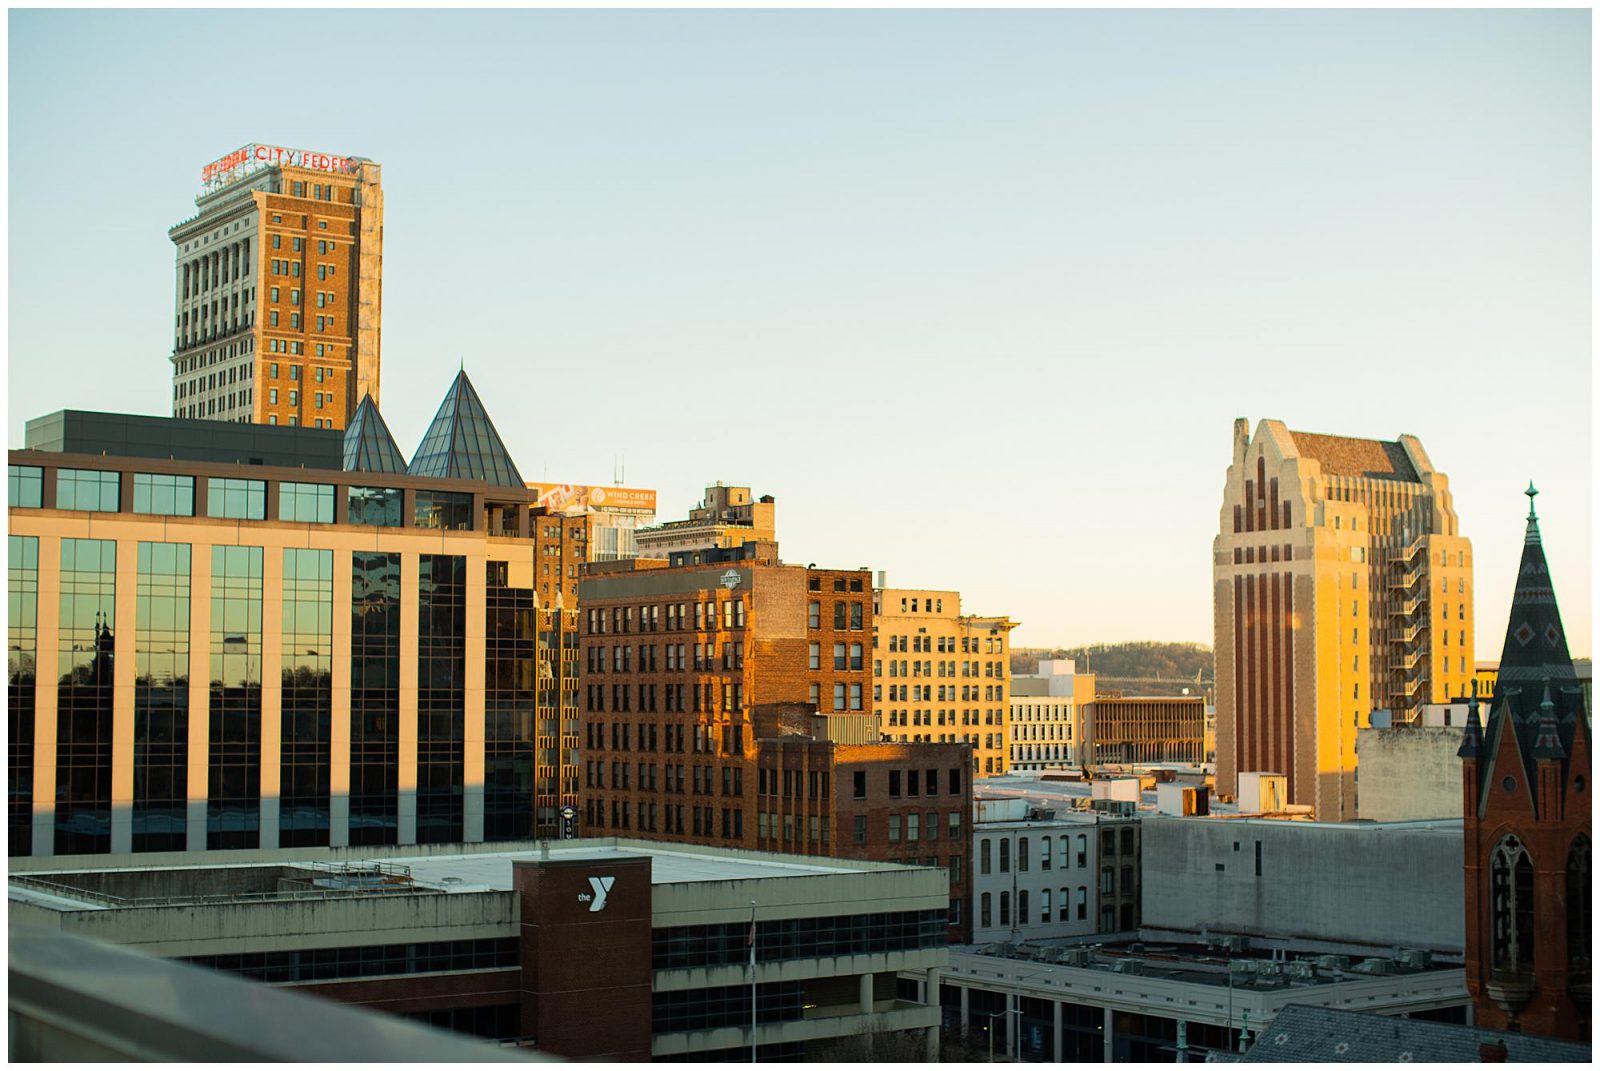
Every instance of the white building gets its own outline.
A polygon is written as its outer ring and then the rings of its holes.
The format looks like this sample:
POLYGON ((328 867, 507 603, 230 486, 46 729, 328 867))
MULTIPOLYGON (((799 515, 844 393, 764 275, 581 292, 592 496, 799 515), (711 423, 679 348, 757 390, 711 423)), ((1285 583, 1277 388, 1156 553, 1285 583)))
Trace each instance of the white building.
POLYGON ((977 800, 974 828, 974 942, 978 945, 1131 930, 1137 926, 1138 880, 1138 819, 1088 811, 1048 811, 1032 808, 1023 799, 977 800))
POLYGON ((1036 674, 1013 675, 1011 693, 1010 769, 1014 772, 1080 766, 1079 750, 1084 738, 1084 714, 1094 699, 1094 674, 1077 674, 1074 660, 1041 660, 1036 674))

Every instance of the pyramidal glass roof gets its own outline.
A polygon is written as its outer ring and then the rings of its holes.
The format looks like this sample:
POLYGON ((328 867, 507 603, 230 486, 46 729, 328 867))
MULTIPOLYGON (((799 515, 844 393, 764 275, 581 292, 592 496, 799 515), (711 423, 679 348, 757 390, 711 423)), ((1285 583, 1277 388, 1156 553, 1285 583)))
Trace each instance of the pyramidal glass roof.
POLYGON ((477 393, 463 370, 456 377, 407 468, 409 475, 480 481, 500 486, 523 489, 525 484, 477 393))
POLYGON ((343 446, 343 467, 345 471, 356 471, 390 473, 406 473, 407 465, 378 409, 368 393, 362 399, 351 421, 345 430, 343 446))

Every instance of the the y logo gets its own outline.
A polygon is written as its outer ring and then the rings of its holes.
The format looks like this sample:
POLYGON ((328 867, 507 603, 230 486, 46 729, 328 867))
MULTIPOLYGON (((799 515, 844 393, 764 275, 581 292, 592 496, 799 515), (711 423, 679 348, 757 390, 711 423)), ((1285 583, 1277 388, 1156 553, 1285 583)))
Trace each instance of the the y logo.
POLYGON ((580 894, 579 900, 590 900, 590 905, 589 909, 590 913, 602 911, 606 906, 608 894, 615 882, 615 876, 606 876, 602 877, 592 877, 588 879, 593 891, 592 896, 580 894))

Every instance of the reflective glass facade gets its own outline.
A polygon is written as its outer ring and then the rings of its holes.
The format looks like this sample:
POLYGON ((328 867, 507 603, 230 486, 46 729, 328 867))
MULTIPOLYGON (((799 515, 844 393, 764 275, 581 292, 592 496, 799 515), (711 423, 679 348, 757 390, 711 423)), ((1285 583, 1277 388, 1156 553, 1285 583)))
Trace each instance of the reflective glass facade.
POLYGON ((173 516, 194 516, 194 478, 190 476, 138 473, 133 475, 133 513, 173 516))
POLYGON ((284 521, 307 523, 331 524, 334 520, 334 489, 333 485, 287 482, 279 484, 279 518, 284 521))
POLYGON ((120 473, 86 470, 61 469, 57 474, 57 487, 56 508, 66 510, 78 510, 100 512, 116 512, 120 507, 120 473))
POLYGON ((514 588, 508 585, 508 565, 504 562, 487 562, 485 799, 485 841, 524 839, 534 836, 535 698, 540 669, 533 588, 514 588))
POLYGON ((290 548, 284 550, 282 660, 280 821, 279 844, 283 847, 328 845, 330 824, 330 764, 332 703, 333 551, 290 548))
POLYGON ((464 834, 464 793, 466 558, 452 555, 420 555, 419 620, 417 819, 417 844, 460 841, 464 834))
POLYGON ((254 848, 259 846, 260 796, 263 568, 262 547, 216 546, 212 548, 212 583, 210 648, 209 774, 207 808, 207 848, 254 848))
POLYGON ((266 481, 224 478, 209 478, 207 493, 207 515, 214 518, 261 520, 266 517, 266 481))
POLYGON ((400 527, 403 523, 403 492, 399 489, 375 487, 352 487, 348 488, 348 524, 387 527, 400 527))
POLYGON ((191 546, 187 544, 144 542, 138 544, 134 712, 134 791, 132 814, 132 845, 134 851, 183 851, 187 845, 187 751, 189 712, 191 546))
MULTIPOLYGON (((35 671, 37 648, 38 538, 12 535, 8 537, 8 803, 8 854, 31 855, 35 720, 35 671)), ((18 467, 13 466, 13 501, 17 493, 14 476, 18 467)))
POLYGON ((399 553, 352 553, 351 710, 349 841, 351 845, 397 844, 398 840, 398 784, 401 562, 399 553))
POLYGON ((43 472, 42 467, 11 465, 8 468, 8 504, 13 508, 39 508, 42 504, 43 472))
POLYGON ((470 530, 472 526, 472 496, 466 493, 417 491, 414 523, 417 527, 453 530, 470 530))
POLYGON ((113 704, 114 688, 116 584, 116 542, 107 540, 63 539, 61 543, 58 710, 57 715, 57 792, 55 822, 55 852, 59 855, 110 852, 113 704))

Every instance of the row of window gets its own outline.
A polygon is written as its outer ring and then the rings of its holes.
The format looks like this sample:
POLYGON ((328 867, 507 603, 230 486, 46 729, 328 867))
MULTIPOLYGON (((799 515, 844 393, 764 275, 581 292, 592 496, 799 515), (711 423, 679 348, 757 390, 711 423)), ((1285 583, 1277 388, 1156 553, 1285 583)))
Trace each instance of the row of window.
MULTIPOLYGON (((832 916, 761 921, 756 924, 755 958, 765 963, 785 960, 944 947, 947 940, 947 910, 932 910, 832 916)), ((664 970, 746 964, 750 955, 750 923, 744 922, 727 923, 654 929, 652 936, 652 970, 664 970)))
MULTIPOLYGON (((57 469, 55 509, 118 513, 121 509, 122 473, 112 471, 57 469)), ((132 483, 132 513, 169 516, 194 516, 195 477, 134 472, 132 483)), ((263 480, 207 477, 206 516, 223 519, 266 520, 267 483, 263 480)), ((278 520, 302 523, 334 523, 334 485, 282 481, 280 485, 278 520)), ((394 488, 350 487, 348 491, 348 523, 355 525, 397 527, 402 524, 403 491, 394 488)), ((472 495, 452 492, 417 491, 414 519, 415 526, 463 530, 471 528, 472 495)), ((7 469, 11 507, 40 508, 43 501, 43 468, 13 465, 7 469)))
POLYGON ((368 946, 356 946, 184 957, 180 961, 269 983, 301 982, 453 971, 513 968, 520 966, 520 940, 513 937, 485 939, 368 946))
MULTIPOLYGON (((1052 888, 1039 889, 1037 901, 1039 908, 1038 923, 1045 924, 1055 921, 1066 922, 1073 920, 1084 921, 1088 920, 1088 886, 1077 886, 1074 896, 1072 887, 1060 887, 1052 898, 1052 888), (1052 916, 1052 903, 1057 915, 1052 916)), ((1030 890, 1020 888, 1016 895, 1016 926, 1027 925, 1033 921, 1030 909, 1030 890)), ((979 898, 979 927, 986 928, 993 926, 993 893, 983 891, 979 898)), ((1008 890, 998 893, 999 926, 1013 925, 1011 894, 1008 890)))

